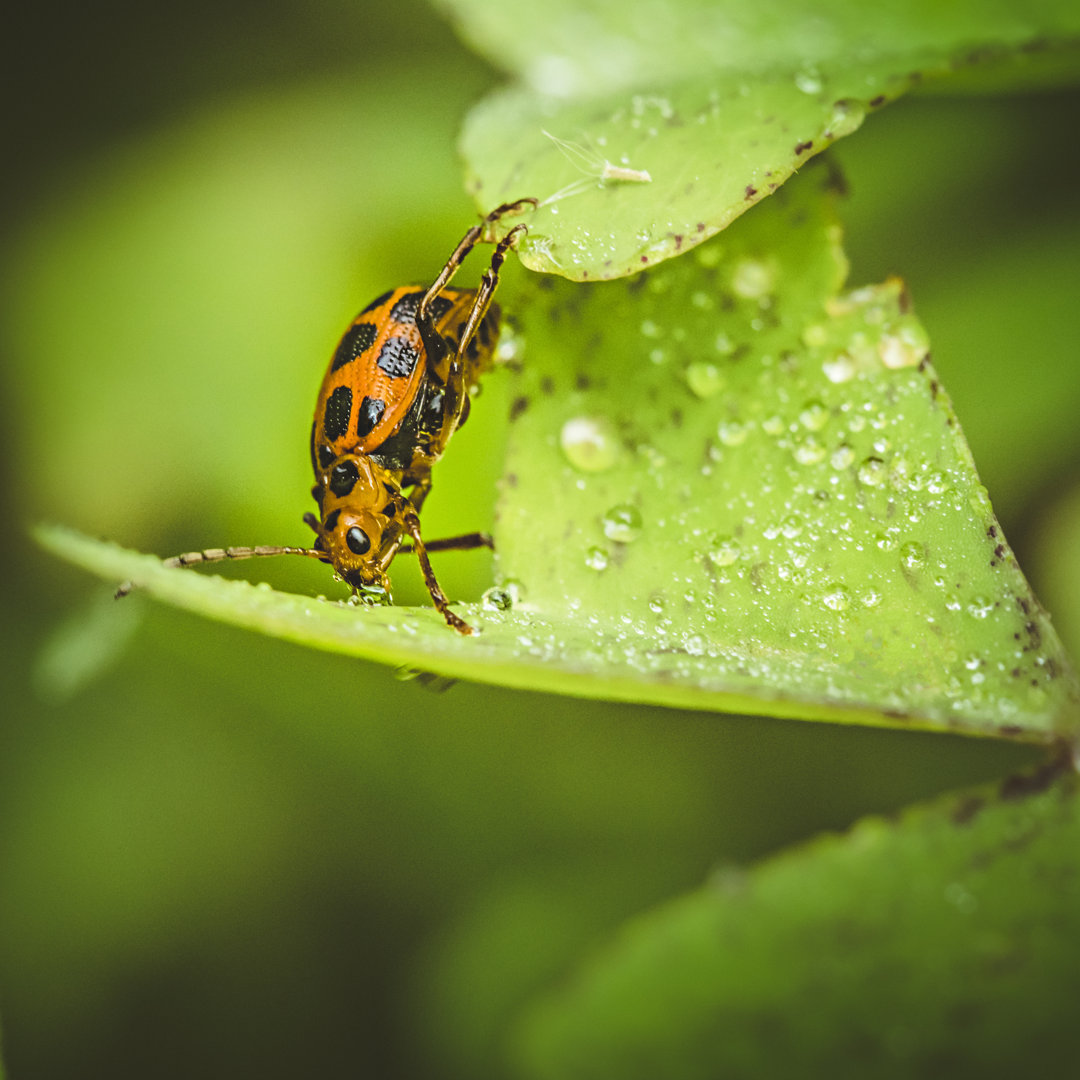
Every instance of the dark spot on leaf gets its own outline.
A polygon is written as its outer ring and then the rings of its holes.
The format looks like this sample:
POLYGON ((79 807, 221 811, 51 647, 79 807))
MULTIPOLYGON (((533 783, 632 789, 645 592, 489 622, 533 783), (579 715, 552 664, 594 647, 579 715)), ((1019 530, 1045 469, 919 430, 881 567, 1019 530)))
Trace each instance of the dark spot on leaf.
MULTIPOLYGON (((1029 772, 1014 774, 1003 781, 999 790, 1000 799, 1011 800, 1038 794, 1050 787, 1057 777, 1071 768, 1069 753, 1062 751, 1050 760, 1041 764, 1029 772)), ((1020 734, 1022 730, 1011 725, 1006 725, 1000 729, 1003 733, 1020 734)))
POLYGON ((511 404, 509 412, 509 417, 510 421, 515 421, 526 411, 529 405, 529 399, 524 396, 518 396, 511 404))
POLYGON ((575 377, 575 385, 576 389, 584 391, 589 389, 591 385, 591 380, 589 376, 586 372, 578 372, 575 377))
POLYGON ((796 144, 794 151, 797 156, 798 156, 809 150, 813 147, 813 141, 811 140, 810 140, 796 144))
POLYGON ((545 376, 541 379, 540 386, 541 392, 546 396, 552 396, 555 391, 555 387, 553 379, 549 376, 545 376))
POLYGON ((752 200, 758 193, 757 189, 751 185, 747 184, 745 188, 745 200, 752 200))
POLYGON ((965 825, 970 823, 985 804, 985 800, 977 796, 967 796, 961 800, 953 810, 952 819, 956 825, 965 825))
POLYGON ((869 104, 871 108, 876 108, 884 104, 887 99, 885 95, 881 94, 870 100, 869 104))

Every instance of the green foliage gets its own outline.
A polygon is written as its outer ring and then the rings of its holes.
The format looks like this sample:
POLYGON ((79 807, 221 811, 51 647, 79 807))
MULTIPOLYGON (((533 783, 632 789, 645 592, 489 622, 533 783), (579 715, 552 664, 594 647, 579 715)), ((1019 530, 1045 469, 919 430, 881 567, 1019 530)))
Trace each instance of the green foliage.
POLYGON ((439 470, 424 522, 430 537, 490 526, 498 473, 497 556, 441 556, 439 576, 483 634, 462 640, 441 624, 408 557, 393 564, 398 607, 365 609, 314 596, 335 586, 309 561, 177 572, 86 533, 164 553, 228 543, 300 542, 310 480, 304 447, 314 389, 336 335, 357 307, 393 283, 430 278, 470 215, 453 193, 452 132, 486 79, 424 20, 438 47, 386 37, 377 67, 365 25, 356 75, 214 107, 79 172, 7 250, 5 315, 13 503, 51 552, 18 552, 8 593, 31 599, 6 622, 0 665, 21 688, 0 756, 0 975, 5 1003, 4 1052, 15 1069, 70 1075, 107 1060, 110 1075, 162 1075, 161 1044, 230 1075, 612 1076, 1005 1074, 1076 1054, 1076 779, 1060 758, 1035 773, 899 814, 920 799, 1009 774, 1076 730, 1076 680, 1055 632, 1018 567, 959 432, 958 415, 1017 552, 1034 552, 1039 593, 1080 627, 1074 480, 1077 220, 1060 203, 1074 170, 1044 153, 1074 126, 1067 100, 880 106, 923 84, 1009 88, 1076 79, 1076 5, 758 5, 635 3, 449 4, 464 34, 519 81, 483 100, 466 120, 463 144, 479 202, 538 194, 523 261, 576 278, 633 277, 584 285, 523 274, 509 259, 500 298, 512 324, 503 359, 439 470), (865 121, 838 149, 856 195, 837 212, 832 168, 793 169, 865 121), (490 684, 432 695, 356 658, 490 684), (169 602, 111 601, 50 554, 169 602), (780 722, 776 715, 892 726, 893 731, 780 722), (277 590, 225 579, 238 573, 273 580, 277 590), (952 740, 945 730, 1010 737, 952 740))
POLYGON ((1080 929, 1080 820, 1076 776, 1070 773, 1050 787, 1051 768, 1025 786, 1009 784, 910 812, 896 823, 867 818, 845 836, 825 838, 746 871, 720 869, 704 887, 631 923, 575 979, 525 1015, 517 1043, 522 1076, 533 1080, 672 1077, 695 1080, 730 1074, 766 1078, 788 1073, 796 1061, 802 1075, 901 1077, 937 1074, 944 1066, 951 1075, 1007 1075, 1036 1061, 1047 1067, 1065 1065, 1080 976, 1073 947, 1080 929))

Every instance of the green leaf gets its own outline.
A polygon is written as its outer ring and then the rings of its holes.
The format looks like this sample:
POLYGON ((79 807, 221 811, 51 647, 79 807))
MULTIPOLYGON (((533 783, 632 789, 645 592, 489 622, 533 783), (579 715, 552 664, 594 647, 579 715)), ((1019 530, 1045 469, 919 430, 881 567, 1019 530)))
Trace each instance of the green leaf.
POLYGON ((175 572, 52 528, 38 534, 47 547, 115 580, 131 577, 151 593, 205 614, 310 645, 459 677, 548 691, 704 709, 1050 738, 1076 724, 1077 685, 1069 662, 1002 537, 950 406, 927 361, 927 341, 897 280, 844 294, 839 231, 819 182, 809 175, 714 243, 631 281, 577 286, 542 278, 506 306, 518 314, 519 330, 505 341, 504 354, 518 370, 511 440, 497 527, 501 589, 461 612, 483 632, 470 640, 449 632, 433 609, 359 609, 175 572))
POLYGON ((527 194, 542 200, 520 251, 526 266, 578 280, 624 276, 706 240, 784 182, 812 157, 859 127, 869 112, 930 81, 974 70, 1006 84, 1074 79, 1080 74, 1080 17, 1075 4, 1054 0, 1017 12, 1015 5, 890 3, 862 7, 837 0, 830 4, 619 3, 614 0, 548 5, 493 5, 473 0, 451 0, 444 5, 455 15, 466 38, 520 77, 521 83, 491 95, 470 114, 460 143, 478 202, 485 208, 527 194))
POLYGON ((1076 945, 1080 928, 1080 810, 1076 775, 1064 761, 1027 777, 907 813, 898 823, 865 819, 846 836, 824 838, 743 871, 719 871, 702 889, 632 922, 570 981, 524 1015, 515 1044, 520 1074, 530 1080, 608 1077, 683 1080, 721 1076, 1001 1076, 1073 1062, 1080 1047, 1074 1022, 1080 975, 1076 945))

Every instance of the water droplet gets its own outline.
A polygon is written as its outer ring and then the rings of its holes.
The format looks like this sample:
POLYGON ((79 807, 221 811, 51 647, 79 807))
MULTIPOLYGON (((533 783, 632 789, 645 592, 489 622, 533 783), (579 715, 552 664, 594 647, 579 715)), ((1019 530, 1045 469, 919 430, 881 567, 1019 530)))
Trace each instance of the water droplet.
POLYGON ((799 415, 799 420, 803 427, 810 431, 820 431, 829 420, 829 412, 822 402, 813 399, 805 404, 799 415))
POLYGON ((779 436, 785 429, 785 425, 782 417, 778 415, 773 415, 762 421, 761 425, 763 430, 770 436, 779 436))
POLYGON ((857 475, 860 482, 868 486, 879 486, 885 481, 887 472, 884 461, 877 457, 869 457, 860 464, 857 475))
POLYGON ((598 546, 592 546, 585 552, 585 563, 588 568, 598 571, 602 571, 606 569, 608 565, 609 559, 607 551, 603 548, 598 546))
POLYGON ((792 454, 798 463, 804 465, 812 465, 821 462, 827 454, 827 448, 815 437, 811 435, 797 443, 792 454))
POLYGON ((520 361, 524 354, 524 340, 521 334, 504 318, 494 359, 496 364, 512 364, 520 361))
POLYGON ((742 299, 759 299, 772 293, 776 283, 776 273, 774 268, 762 260, 747 258, 742 258, 736 265, 733 271, 731 286, 734 293, 742 299))
POLYGON ((741 552, 741 546, 738 540, 728 535, 720 535, 714 537, 706 554, 708 558, 715 566, 720 567, 731 565, 739 559, 741 552))
POLYGON ((650 338, 660 338, 663 332, 660 326, 652 320, 644 320, 640 326, 640 331, 643 336, 650 338))
POLYGON ((856 363, 849 354, 842 352, 822 363, 822 370, 826 377, 834 384, 840 384, 850 381, 856 373, 856 363))
POLYGON ((993 603, 984 597, 980 596, 976 596, 967 606, 967 610, 969 614, 978 619, 986 619, 993 609, 993 603))
POLYGON ((655 614, 661 614, 665 609, 665 604, 664 599, 660 596, 655 594, 649 598, 648 604, 650 611, 655 614))
POLYGON ((903 335, 885 334, 878 343, 878 350, 884 366, 890 369, 899 369, 918 365, 928 353, 928 343, 915 341, 903 335))
POLYGON ((724 388, 727 381, 717 365, 705 362, 694 362, 688 366, 685 372, 686 381, 690 389, 698 398, 705 399, 712 397, 724 388))
POLYGON ((603 417, 575 417, 565 422, 560 433, 560 444, 569 462, 577 469, 588 472, 599 472, 610 468, 618 458, 619 450, 618 438, 612 423, 603 417))
POLYGON ((502 612, 512 609, 513 604, 512 598, 505 588, 498 586, 493 586, 485 591, 482 595, 481 600, 482 605, 486 610, 502 612))
POLYGON ((357 592, 361 603, 368 606, 388 606, 392 604, 392 597, 389 589, 376 585, 360 586, 357 592))
POLYGON ((628 504, 621 504, 608 510, 603 519, 602 525, 605 536, 614 542, 625 544, 634 541, 640 536, 642 529, 642 517, 640 511, 635 506, 628 504))
POLYGON ((861 602, 867 608, 875 608, 882 602, 882 594, 878 591, 874 589, 867 589, 861 596, 861 602))
POLYGON ((833 468, 839 470, 845 470, 853 464, 855 457, 855 453, 852 447, 845 443, 835 448, 830 457, 830 462, 833 468))
POLYGON ((903 567, 910 570, 920 569, 925 564, 926 554, 923 545, 914 541, 903 544, 900 550, 900 557, 903 567))
POLYGON ((744 442, 748 433, 748 426, 736 421, 724 421, 719 424, 717 431, 720 442, 729 447, 735 447, 744 442))
POLYGON ((824 84, 821 75, 815 67, 809 67, 801 70, 795 74, 794 79, 797 88, 802 92, 809 95, 815 95, 821 92, 824 84))
POLYGON ((803 526, 799 519, 793 514, 788 514, 781 523, 781 532, 784 537, 788 539, 793 539, 800 535, 803 530, 803 526))
POLYGON ((932 494, 943 494, 949 490, 948 480, 944 473, 937 472, 932 474, 927 478, 926 485, 927 491, 932 494))
POLYGON ((832 611, 841 612, 849 608, 851 601, 851 595, 847 587, 840 583, 835 583, 829 587, 822 597, 823 604, 832 611))
POLYGON ((864 103, 858 100, 849 99, 835 101, 827 127, 834 138, 840 138, 849 135, 859 128, 865 119, 867 111, 864 103))
POLYGON ((692 634, 685 639, 684 644, 684 648, 687 653, 692 656, 700 656, 704 654, 706 650, 706 645, 705 640, 700 634, 692 634))

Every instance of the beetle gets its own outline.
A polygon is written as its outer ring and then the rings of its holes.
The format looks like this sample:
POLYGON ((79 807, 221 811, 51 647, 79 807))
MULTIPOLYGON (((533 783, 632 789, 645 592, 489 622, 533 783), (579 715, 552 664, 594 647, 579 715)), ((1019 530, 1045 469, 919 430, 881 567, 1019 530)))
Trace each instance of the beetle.
MULTIPOLYGON (((432 486, 431 471, 470 412, 470 392, 492 364, 499 333, 499 308, 492 302, 506 254, 528 229, 519 222, 497 241, 478 289, 454 289, 449 284, 476 243, 490 239, 498 221, 537 206, 535 198, 525 198, 498 206, 465 233, 430 287, 399 287, 384 293, 361 311, 346 330, 332 356, 317 398, 310 447, 315 482, 312 491, 320 512, 303 516, 317 537, 310 548, 286 546, 230 547, 185 553, 164 561, 167 567, 185 567, 208 562, 286 554, 304 555, 329 563, 356 595, 389 598, 388 568, 398 552, 416 552, 431 601, 450 627, 465 635, 474 630, 452 610, 431 566, 428 552, 493 546, 489 535, 477 532, 427 543, 422 539, 419 514, 432 486)), ((116 593, 121 597, 134 586, 126 582, 116 593)))

